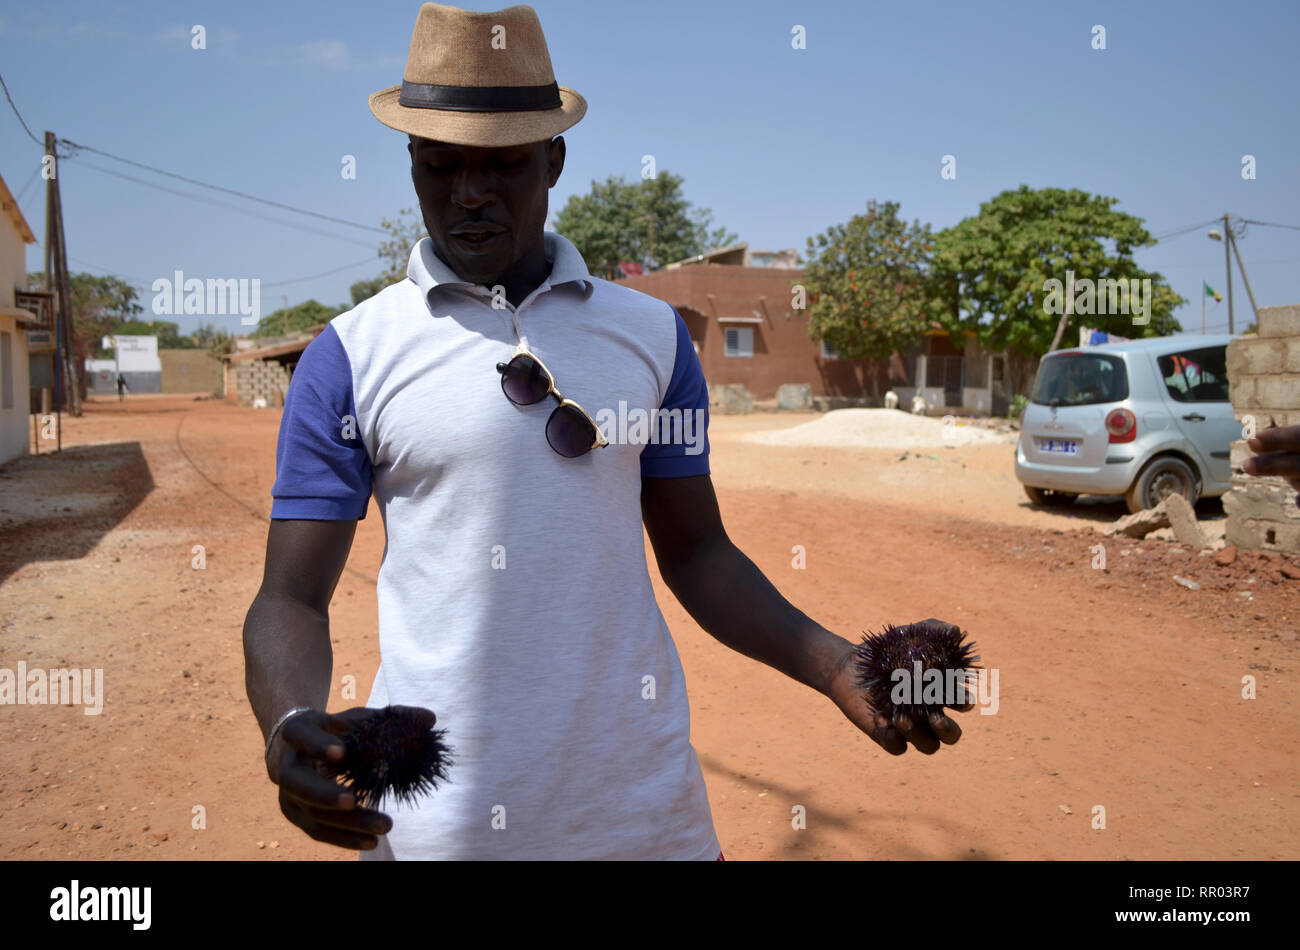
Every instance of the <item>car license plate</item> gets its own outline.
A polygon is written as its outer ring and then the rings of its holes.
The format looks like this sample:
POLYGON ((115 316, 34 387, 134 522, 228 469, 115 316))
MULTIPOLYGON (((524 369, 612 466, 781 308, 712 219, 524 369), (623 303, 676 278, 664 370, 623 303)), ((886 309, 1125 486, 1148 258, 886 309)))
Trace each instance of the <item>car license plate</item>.
POLYGON ((1077 440, 1061 439, 1039 439, 1039 445, 1040 451, 1051 453, 1067 455, 1077 455, 1077 440))

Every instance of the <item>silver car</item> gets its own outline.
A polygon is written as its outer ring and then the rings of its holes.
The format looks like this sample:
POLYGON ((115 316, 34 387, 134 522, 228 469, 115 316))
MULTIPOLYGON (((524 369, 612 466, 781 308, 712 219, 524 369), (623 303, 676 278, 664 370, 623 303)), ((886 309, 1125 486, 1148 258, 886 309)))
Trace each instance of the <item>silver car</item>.
POLYGON ((1230 488, 1229 444, 1242 437, 1242 424, 1233 416, 1226 373, 1226 346, 1234 337, 1227 335, 1152 338, 1051 352, 1040 363, 1029 404, 1022 417, 1015 464, 1016 475, 1035 506, 1071 505, 1081 493, 1125 496, 1130 513, 1154 506, 1174 491, 1195 503, 1198 498, 1220 496, 1230 488))

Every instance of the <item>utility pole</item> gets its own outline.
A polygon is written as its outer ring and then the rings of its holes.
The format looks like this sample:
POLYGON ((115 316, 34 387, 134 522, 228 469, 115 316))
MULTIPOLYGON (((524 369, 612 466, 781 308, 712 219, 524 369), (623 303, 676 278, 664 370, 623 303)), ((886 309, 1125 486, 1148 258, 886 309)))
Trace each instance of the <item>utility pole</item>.
POLYGON ((1225 262, 1227 285, 1227 295, 1229 307, 1229 334, 1235 333, 1234 324, 1233 299, 1231 271, 1231 251, 1230 246, 1232 235, 1229 214, 1224 213, 1224 224, 1225 262))
MULTIPOLYGON (((66 238, 58 179, 57 139, 54 133, 46 130, 45 137, 46 155, 50 157, 51 174, 47 181, 47 268, 52 261, 52 271, 58 303, 56 321, 62 343, 56 343, 56 351, 64 393, 59 400, 60 414, 64 398, 68 401, 70 410, 74 416, 80 416, 82 409, 76 369, 74 323, 72 312, 72 297, 66 251, 66 238)), ((59 447, 61 451, 61 423, 59 429, 59 447)), ((47 281, 51 272, 47 269, 47 281)))
MULTIPOLYGON (((1243 283, 1247 291, 1255 318, 1256 326, 1258 326, 1258 311, 1248 279, 1235 237, 1229 230, 1228 235, 1231 240, 1233 253, 1236 258, 1241 274, 1243 283)), ((1230 321, 1230 333, 1231 331, 1231 319, 1230 321)))
MULTIPOLYGON (((55 365, 57 374, 55 382, 56 440, 56 451, 61 451, 61 417, 65 372, 61 325, 61 306, 57 304, 51 308, 52 329, 55 333, 56 343, 55 365)), ((55 279, 54 250, 56 227, 53 182, 47 178, 44 274, 44 290, 57 293, 55 279)), ((45 131, 45 155, 49 156, 53 174, 57 174, 57 166, 53 165, 55 150, 55 141, 53 132, 45 131)))

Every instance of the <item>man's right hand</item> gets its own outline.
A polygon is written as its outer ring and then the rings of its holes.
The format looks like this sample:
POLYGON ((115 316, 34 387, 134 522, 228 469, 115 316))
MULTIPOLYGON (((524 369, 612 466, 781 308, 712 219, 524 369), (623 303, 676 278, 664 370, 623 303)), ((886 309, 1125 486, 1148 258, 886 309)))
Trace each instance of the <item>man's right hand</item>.
POLYGON ((1257 455, 1244 461, 1243 468, 1246 474, 1254 476, 1279 476, 1285 478, 1296 492, 1300 492, 1300 425, 1257 430, 1255 438, 1248 440, 1248 447, 1257 455))
POLYGON ((378 846, 378 835, 387 833, 393 827, 391 818, 378 810, 359 807, 353 794, 343 789, 330 775, 328 764, 341 762, 344 756, 344 743, 339 737, 348 731, 351 723, 377 712, 365 707, 356 707, 336 715, 317 710, 303 711, 289 718, 279 730, 267 755, 268 775, 278 786, 281 811, 287 819, 315 840, 353 850, 372 850, 378 846))

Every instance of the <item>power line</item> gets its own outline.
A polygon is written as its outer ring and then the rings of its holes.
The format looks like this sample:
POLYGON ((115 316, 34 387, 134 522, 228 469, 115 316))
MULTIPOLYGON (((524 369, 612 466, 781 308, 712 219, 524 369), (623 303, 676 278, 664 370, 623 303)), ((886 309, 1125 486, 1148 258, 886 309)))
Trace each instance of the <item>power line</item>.
POLYGON ((1185 234, 1213 224, 1220 220, 1219 218, 1213 218, 1203 222, 1168 232, 1155 238, 1157 242, 1163 241, 1167 239, 1185 234))
MULTIPOLYGON (((1266 265, 1284 263, 1292 263, 1300 260, 1300 258, 1285 258, 1281 259, 1252 260, 1249 262, 1251 267, 1262 265, 1266 265)), ((1171 265, 1162 267, 1160 271, 1186 269, 1206 269, 1205 265, 1197 264, 1187 264, 1183 265, 1171 265)))
MULTIPOLYGON (((322 272, 301 277, 260 284, 263 289, 288 285, 332 275, 365 264, 373 264, 377 259, 376 255, 365 259, 357 261, 322 272)), ((122 275, 111 269, 69 255, 69 260, 84 266, 124 280, 129 284, 137 289, 144 290, 152 288, 152 282, 139 280, 128 275, 122 275)))
POLYGON ((249 194, 167 171, 91 147, 79 144, 65 138, 60 140, 65 145, 71 148, 96 154, 158 174, 212 190, 224 193, 284 210, 378 233, 387 233, 384 229, 344 219, 322 214, 249 194))
POLYGON ((39 146, 44 147, 42 140, 37 139, 30 129, 19 111, 10 94, 4 81, 2 76, 0 76, 0 87, 2 87, 5 95, 14 113, 22 126, 30 138, 39 146))
POLYGON ((1244 222, 1255 225, 1275 227, 1294 230, 1300 230, 1300 226, 1286 224, 1263 222, 1250 219, 1240 218, 1244 222))
POLYGON ((332 275, 367 263, 372 264, 378 259, 377 255, 368 258, 335 268, 331 270, 298 278, 261 284, 263 289, 287 285, 332 275))
POLYGON ((34 181, 36 177, 41 171, 39 164, 25 183, 15 198, 16 202, 21 203, 26 192, 34 181))
POLYGON ((104 272, 106 275, 115 277, 126 280, 125 282, 138 289, 143 289, 151 285, 146 282, 141 281, 128 275, 121 275, 112 270, 78 258, 69 255, 68 259, 85 267, 104 272))
POLYGON ((184 192, 95 165, 78 158, 76 165, 147 187, 202 203, 231 210, 237 213, 273 222, 283 226, 355 244, 359 246, 370 247, 366 242, 347 236, 324 231, 304 225, 285 221, 245 208, 202 196, 184 192))

